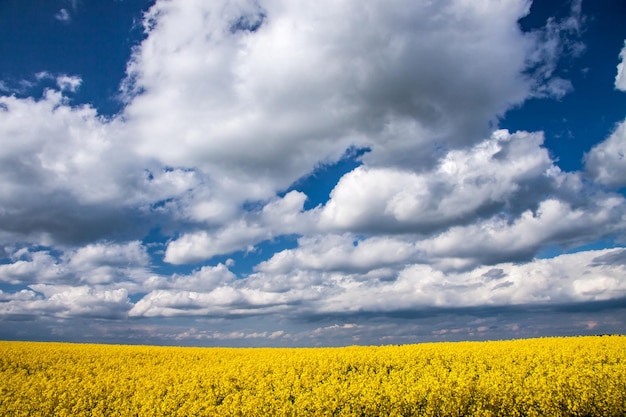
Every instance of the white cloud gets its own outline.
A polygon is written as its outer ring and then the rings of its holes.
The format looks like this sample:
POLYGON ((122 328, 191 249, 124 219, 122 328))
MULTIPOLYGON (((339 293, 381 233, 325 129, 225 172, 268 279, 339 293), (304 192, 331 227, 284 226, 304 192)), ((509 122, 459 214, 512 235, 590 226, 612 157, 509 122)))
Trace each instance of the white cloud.
MULTIPOLYGON (((0 112, 0 136, 11 139, 5 141, 0 152, 0 187, 3 197, 0 225, 3 229, 22 233, 26 236, 37 233, 52 236, 54 240, 62 235, 61 229, 67 226, 69 232, 74 228, 66 219, 74 217, 78 207, 104 203, 119 203, 127 191, 123 179, 128 172, 129 166, 122 167, 116 162, 124 159, 112 143, 108 128, 98 118, 94 109, 87 107, 72 108, 68 106, 60 92, 48 90, 42 100, 20 99, 13 97, 0 97, 0 102, 5 110, 0 112)), ((75 219, 76 225, 81 223, 79 219, 75 219)))
POLYGON ((120 284, 126 281, 140 281, 146 278, 149 257, 145 249, 138 240, 124 244, 114 244, 106 243, 90 244, 63 255, 67 263, 66 268, 71 271, 72 275, 79 277, 81 282, 98 285, 109 284, 120 284))
MULTIPOLYGON (((227 254, 240 250, 251 250, 258 243, 284 233, 293 233, 304 230, 308 227, 299 223, 303 220, 301 214, 306 197, 303 193, 291 191, 282 198, 275 198, 266 203, 260 211, 250 212, 238 219, 232 219, 224 226, 215 230, 201 230, 188 233, 168 243, 164 259, 167 262, 174 264, 194 263, 208 259, 216 255, 227 254)), ((206 209, 211 211, 212 206, 206 209)))
MULTIPOLYGON (((525 0, 487 6, 454 0, 430 4, 397 0, 393 7, 384 2, 328 2, 315 6, 275 0, 238 2, 156 2, 146 15, 146 39, 134 51, 125 81, 127 105, 121 114, 110 120, 102 119, 90 106, 72 106, 66 95, 80 87, 80 77, 41 72, 37 79, 55 79, 60 91, 48 90, 40 100, 0 97, 0 136, 8 138, 0 153, 0 186, 4 198, 0 226, 23 241, 40 244, 78 243, 107 238, 130 228, 131 216, 158 216, 165 229, 181 237, 170 244, 166 258, 174 263, 199 261, 215 254, 243 249, 284 232, 302 232, 302 224, 296 211, 287 227, 268 214, 281 209, 272 205, 277 193, 322 163, 338 160, 350 146, 369 146, 373 150, 364 157, 367 164, 386 170, 412 171, 437 162, 440 150, 478 142, 500 115, 529 96, 533 83, 522 74, 541 39, 521 33, 516 21, 529 11, 525 0), (270 202, 261 220, 248 219, 242 204, 257 201, 270 202), (50 202, 43 210, 41 200, 50 202)), ((289 196, 297 206, 304 196, 294 194, 289 196)))
MULTIPOLYGON (((0 96, 0 134, 5 140, 0 151, 0 191, 3 197, 0 213, 0 228, 13 234, 10 242, 23 241, 46 245, 106 238, 123 229, 133 228, 131 216, 148 215, 152 212, 151 205, 163 201, 182 199, 193 200, 195 194, 202 196, 206 187, 203 176, 195 170, 183 168, 167 168, 154 161, 138 158, 129 148, 123 120, 106 120, 98 116, 94 108, 87 106, 74 107, 70 105, 63 92, 49 89, 40 100, 22 99, 12 96, 0 96)), ((62 76, 58 78, 60 87, 66 90, 78 87, 78 78, 62 76)), ((47 73, 39 77, 50 77, 47 73)))
MULTIPOLYGON (((122 90, 126 105, 119 115, 103 119, 91 105, 72 105, 72 96, 81 85, 81 77, 42 71, 34 77, 41 84, 57 83, 38 98, 0 95, 0 258, 0 282, 29 288, 14 293, 0 292, 0 316, 125 318, 132 317, 184 317, 236 318, 264 315, 287 320, 336 315, 534 303, 580 302, 618 299, 626 294, 620 251, 583 252, 547 260, 532 260, 545 244, 568 248, 624 233, 624 198, 593 187, 626 185, 623 159, 626 121, 586 156, 586 170, 597 184, 587 184, 580 173, 561 173, 543 145, 542 133, 492 131, 504 113, 532 97, 560 98, 572 89, 570 82, 556 76, 558 59, 582 52, 580 1, 572 2, 572 15, 529 34, 522 33, 517 21, 529 12, 529 1, 338 1, 235 0, 173 2, 157 0, 145 16, 146 39, 133 51, 122 90), (299 235, 296 248, 276 252, 241 280, 229 268, 235 264, 204 265, 189 273, 161 273, 141 240, 157 228, 165 237, 163 261, 176 265, 205 262, 215 256, 253 250, 258 243, 285 235, 299 235), (370 148, 360 159, 363 164, 340 179, 327 203, 305 212, 306 195, 288 187, 320 166, 339 160, 347 149, 370 148), (144 297, 133 304, 128 295, 144 297)), ((287 338, 283 330, 245 332, 209 331, 172 332, 173 337, 217 340, 287 338)), ((343 324, 319 326, 301 337, 368 331, 368 327, 343 324)), ((68 22, 71 14, 64 8, 56 18, 68 22)), ((622 85, 623 62, 616 79, 616 89, 622 85)), ((11 85, 0 80, 0 90, 9 94, 11 85)), ((483 322, 466 328, 482 333, 483 322)), ((450 334, 463 327, 449 326, 450 334)))
POLYGON ((283 294, 268 293, 228 286, 220 286, 209 292, 186 291, 176 290, 153 290, 135 304, 128 314, 132 317, 141 316, 139 317, 206 316, 236 316, 250 314, 266 314, 276 310, 275 305, 285 303, 287 297, 283 294))
POLYGON ((468 149, 451 151, 441 158, 433 170, 418 173, 392 168, 370 168, 362 166, 347 174, 340 180, 319 215, 320 228, 341 229, 354 231, 395 232, 427 232, 470 221, 505 208, 521 211, 539 197, 557 188, 560 175, 559 169, 553 165, 546 149, 542 147, 543 135, 523 132, 510 134, 506 131, 496 131, 490 138, 468 149))
POLYGON ((36 292, 29 290, 20 290, 19 292, 11 293, 6 293, 0 290, 0 302, 21 301, 29 301, 33 300, 37 298, 36 292))
MULTIPOLYGON (((443 272, 421 263, 398 263, 396 273, 376 280, 370 271, 325 272, 319 264, 305 261, 304 254, 286 273, 267 266, 245 279, 228 282, 205 292, 182 290, 154 290, 136 303, 129 315, 152 317, 186 316, 235 317, 259 314, 287 315, 292 318, 355 313, 404 311, 417 311, 434 307, 453 308, 537 304, 556 304, 620 299, 626 295, 626 281, 624 277, 624 250, 620 248, 563 255, 550 259, 536 259, 525 264, 507 263, 479 267, 465 272, 443 272)), ((334 254, 324 253, 329 263, 327 271, 332 270, 334 254)), ((310 254, 311 249, 299 249, 310 254)))
POLYGON ((71 16, 67 10, 68 9, 62 8, 54 15, 55 19, 60 21, 64 23, 69 23, 71 20, 71 16))
POLYGON ((43 297, 31 296, 32 292, 20 292, 9 301, 0 303, 0 315, 7 317, 16 316, 48 316, 64 318, 74 317, 105 318, 122 318, 126 316, 131 304, 128 299, 127 291, 123 289, 111 290, 98 290, 85 286, 49 286, 41 284, 32 285, 33 290, 44 295, 43 297))
POLYGON ((216 233, 211 233, 203 231, 188 233, 173 241, 168 244, 164 259, 166 262, 174 264, 188 264, 202 261, 221 254, 228 254, 241 249, 252 249, 253 245, 270 237, 266 229, 240 221, 237 223, 232 223, 216 233))
POLYGON ((0 265, 0 280, 6 282, 17 285, 43 284, 48 285, 109 285, 115 287, 123 287, 129 283, 140 283, 148 277, 147 269, 149 258, 144 247, 138 241, 123 244, 111 243, 90 244, 73 250, 68 250, 60 255, 54 255, 45 250, 31 251, 25 248, 9 252, 11 262, 0 265))
POLYGON ((622 91, 626 91, 626 71, 625 67, 626 57, 626 41, 625 39, 623 48, 620 52, 619 56, 620 62, 617 66, 617 74, 615 78, 615 88, 622 91))
POLYGON ((613 187, 626 187, 626 120, 618 124, 614 132, 605 140, 594 146, 589 153, 585 155, 585 167, 589 174, 598 182, 605 185, 613 187))
POLYGON ((100 243, 92 244, 79 248, 66 256, 69 260, 69 265, 83 269, 87 269, 98 266, 126 266, 130 265, 137 266, 144 266, 148 264, 149 258, 144 247, 137 241, 124 244, 112 244, 100 243))
MULTIPOLYGON (((78 90, 82 83, 82 79, 80 76, 63 74, 58 74, 56 75, 50 72, 46 71, 41 71, 35 74, 35 79, 39 82, 47 80, 54 80, 60 92, 68 92, 73 93, 78 90)), ((22 80, 23 84, 31 86, 36 85, 26 80, 22 80)), ((63 104, 67 104, 68 100, 61 95, 63 104)))
POLYGON ((378 283, 372 286, 362 285, 357 287, 344 285, 345 290, 330 298, 324 298, 319 308, 319 312, 358 311, 388 311, 417 309, 431 307, 453 307, 457 308, 465 306, 561 303, 619 298, 623 296, 626 289, 626 283, 622 277, 623 267, 597 268, 589 266, 593 259, 602 253, 589 252, 573 255, 563 255, 555 259, 538 260, 525 264, 500 264, 495 267, 502 269, 502 277, 496 280, 484 278, 489 269, 485 267, 478 268, 470 272, 444 274, 425 265, 412 265, 401 271, 396 281, 378 283))
POLYGON ((407 242, 385 237, 376 237, 360 241, 352 235, 345 234, 343 235, 324 235, 299 239, 298 248, 277 253, 273 257, 257 266, 257 270, 267 273, 278 274, 286 274, 294 270, 349 271, 365 273, 387 267, 401 265, 408 262, 418 253, 414 244, 407 242))
POLYGON ((274 199, 264 206, 262 210, 261 216, 264 222, 271 225, 275 229, 285 228, 286 229, 299 227, 300 213, 302 212, 307 196, 303 193, 296 191, 291 191, 282 198, 278 199, 274 199))
POLYGON ((81 77, 73 76, 62 75, 57 77, 57 85, 61 91, 65 91, 76 92, 82 83, 81 77))
POLYGON ((321 161, 337 160, 350 145, 374 147, 367 160, 390 163, 405 159, 407 151, 428 148, 433 142, 470 143, 488 130, 488 124, 512 105, 520 102, 528 95, 529 83, 521 77, 526 55, 534 45, 517 29, 516 22, 529 9, 525 1, 483 7, 456 0, 431 4, 398 1, 393 7, 380 1, 370 4, 328 2, 314 6, 279 1, 243 2, 179 3, 157 2, 147 16, 147 39, 141 44, 128 67, 129 79, 140 94, 131 96, 124 115, 133 131, 139 154, 158 159, 171 166, 198 166, 217 183, 227 179, 236 181, 241 190, 240 198, 264 200, 309 172, 321 161), (232 25, 242 16, 259 16, 260 12, 266 16, 256 32, 232 31, 232 25), (415 126, 408 133, 404 126, 415 126))
POLYGON ((12 259, 13 262, 0 265, 0 280, 12 284, 27 284, 45 281, 54 281, 61 279, 65 276, 64 268, 58 264, 57 260, 46 251, 42 251, 30 252, 26 250, 13 254, 12 259))
POLYGON ((604 198, 597 196, 599 200, 589 207, 573 207, 567 203, 556 199, 548 199, 541 202, 536 210, 523 212, 519 217, 511 221, 506 218, 495 217, 466 226, 454 227, 438 235, 418 243, 417 247, 428 254, 432 263, 442 269, 469 268, 482 264, 489 264, 506 260, 526 260, 538 251, 541 247, 552 244, 560 246, 575 246, 619 232, 623 233, 626 226, 624 222, 624 199, 620 196, 608 196, 604 198))
POLYGON ((170 277, 154 275, 143 282, 142 288, 149 290, 164 289, 170 289, 192 291, 199 291, 208 292, 220 286, 233 285, 237 277, 223 264, 219 264, 215 267, 205 266, 187 275, 174 274, 170 277))
POLYGON ((581 39, 581 34, 584 30, 585 18, 582 13, 582 0, 572 0, 570 6, 570 13, 560 20, 550 17, 542 28, 533 31, 528 35, 536 40, 535 47, 529 55, 527 60, 528 70, 534 83, 531 94, 536 97, 546 98, 547 97, 560 99, 574 89, 571 82, 556 75, 558 64, 565 57, 576 57, 582 54, 586 48, 581 39))
POLYGON ((207 292, 172 290, 153 290, 135 304, 128 314, 132 317, 160 317, 193 316, 220 317, 244 317, 250 315, 264 315, 284 312, 293 313, 289 307, 293 303, 300 303, 310 298, 304 291, 275 292, 244 288, 237 286, 221 286, 207 292))

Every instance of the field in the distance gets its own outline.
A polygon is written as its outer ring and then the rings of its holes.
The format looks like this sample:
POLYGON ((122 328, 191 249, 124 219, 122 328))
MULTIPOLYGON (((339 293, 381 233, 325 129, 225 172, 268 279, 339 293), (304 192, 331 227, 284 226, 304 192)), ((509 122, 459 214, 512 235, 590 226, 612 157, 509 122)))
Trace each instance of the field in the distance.
POLYGON ((0 342, 0 415, 9 416, 395 416, 626 416, 626 336, 599 336, 595 337, 553 338, 490 342, 437 343, 400 346, 329 348, 192 348, 11 342, 0 342))

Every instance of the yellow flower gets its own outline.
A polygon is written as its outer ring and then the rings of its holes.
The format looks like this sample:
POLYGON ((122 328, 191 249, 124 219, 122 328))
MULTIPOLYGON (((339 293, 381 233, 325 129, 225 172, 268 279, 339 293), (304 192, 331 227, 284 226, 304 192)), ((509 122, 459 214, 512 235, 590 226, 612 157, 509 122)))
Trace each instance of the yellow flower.
POLYGON ((48 343, 0 342, 0 415, 25 416, 310 416, 566 416, 575 415, 626 416, 626 337, 604 337, 553 338, 490 342, 443 343, 397 346, 308 349, 233 349, 87 345, 48 343))

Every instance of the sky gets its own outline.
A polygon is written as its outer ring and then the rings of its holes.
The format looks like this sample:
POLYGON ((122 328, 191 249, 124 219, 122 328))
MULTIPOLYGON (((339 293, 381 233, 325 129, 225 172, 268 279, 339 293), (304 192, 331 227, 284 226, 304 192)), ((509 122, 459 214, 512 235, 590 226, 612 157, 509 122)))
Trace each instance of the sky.
POLYGON ((0 0, 0 339, 203 346, 342 346, 626 333, 626 2, 622 0, 479 0, 317 0, 101 0, 0 0))

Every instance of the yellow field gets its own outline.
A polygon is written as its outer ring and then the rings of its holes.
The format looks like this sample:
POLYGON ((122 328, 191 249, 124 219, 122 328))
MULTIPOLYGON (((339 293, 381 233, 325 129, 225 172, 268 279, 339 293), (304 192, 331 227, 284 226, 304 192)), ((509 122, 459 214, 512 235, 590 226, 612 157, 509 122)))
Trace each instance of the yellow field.
POLYGON ((12 342, 0 342, 0 416, 380 416, 626 416, 626 336, 599 337, 555 338, 492 342, 435 343, 415 345, 374 347, 274 349, 187 348, 12 342))

